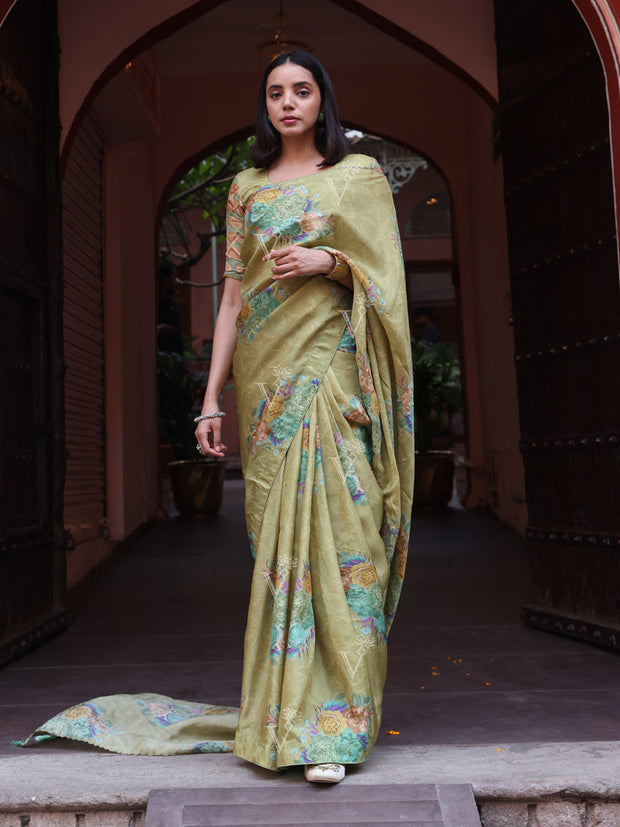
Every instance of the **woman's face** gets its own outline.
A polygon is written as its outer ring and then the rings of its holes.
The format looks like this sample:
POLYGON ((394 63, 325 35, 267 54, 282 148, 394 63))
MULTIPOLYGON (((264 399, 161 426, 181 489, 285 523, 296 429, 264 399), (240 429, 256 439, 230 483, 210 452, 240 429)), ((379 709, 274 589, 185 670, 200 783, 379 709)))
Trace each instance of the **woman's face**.
POLYGON ((266 102, 268 114, 274 128, 284 137, 298 137, 314 130, 321 106, 320 90, 311 72, 301 66, 288 62, 277 67, 268 75, 266 87, 266 102))

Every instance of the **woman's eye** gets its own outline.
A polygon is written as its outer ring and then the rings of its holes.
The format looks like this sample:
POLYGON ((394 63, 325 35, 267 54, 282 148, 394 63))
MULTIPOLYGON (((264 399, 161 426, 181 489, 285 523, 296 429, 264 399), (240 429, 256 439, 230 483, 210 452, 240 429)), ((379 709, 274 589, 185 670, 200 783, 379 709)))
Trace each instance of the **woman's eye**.
POLYGON ((309 94, 309 90, 303 89, 299 91, 299 94, 305 97, 306 96, 309 94))

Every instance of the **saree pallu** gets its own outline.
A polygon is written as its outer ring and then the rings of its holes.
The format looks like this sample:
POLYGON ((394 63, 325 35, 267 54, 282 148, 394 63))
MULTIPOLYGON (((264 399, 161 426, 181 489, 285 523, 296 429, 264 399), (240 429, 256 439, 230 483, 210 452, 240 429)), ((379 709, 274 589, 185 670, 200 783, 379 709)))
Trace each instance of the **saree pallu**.
POLYGON ((309 176, 272 184, 265 171, 245 170, 232 183, 228 205, 227 276, 243 279, 234 372, 246 497, 246 520, 255 563, 245 642, 243 696, 233 752, 247 760, 271 769, 306 763, 361 763, 367 758, 378 734, 387 661, 386 640, 398 601, 406 562, 413 483, 412 375, 405 281, 395 210, 387 180, 373 158, 351 154, 336 165, 309 176), (291 244, 316 247, 332 252, 338 264, 331 275, 273 280, 266 251, 291 244), (336 280, 349 271, 354 278, 352 292, 336 280))

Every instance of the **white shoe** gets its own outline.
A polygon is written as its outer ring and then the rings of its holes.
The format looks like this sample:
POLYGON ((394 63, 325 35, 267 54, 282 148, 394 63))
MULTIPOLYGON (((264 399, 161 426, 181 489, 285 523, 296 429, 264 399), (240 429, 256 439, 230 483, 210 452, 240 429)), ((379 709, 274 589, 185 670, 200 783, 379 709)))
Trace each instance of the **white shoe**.
POLYGON ((343 780, 345 776, 345 769, 344 765, 335 763, 327 764, 305 765, 304 771, 306 780, 310 782, 321 783, 337 783, 343 780))

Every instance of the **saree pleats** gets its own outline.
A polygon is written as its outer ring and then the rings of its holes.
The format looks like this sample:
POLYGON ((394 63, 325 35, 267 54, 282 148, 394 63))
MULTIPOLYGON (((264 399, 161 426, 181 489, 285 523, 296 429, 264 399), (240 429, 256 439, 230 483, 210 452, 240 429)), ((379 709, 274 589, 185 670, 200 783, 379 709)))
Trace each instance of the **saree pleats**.
POLYGON ((381 536, 382 494, 369 463, 367 426, 359 423, 362 409, 355 354, 338 351, 290 446, 268 497, 256 560, 246 635, 242 709, 235 742, 235 752, 254 763, 273 768, 302 763, 342 762, 357 763, 365 760, 376 738, 381 714, 381 696, 386 670, 385 622, 383 608, 389 572, 381 536))

